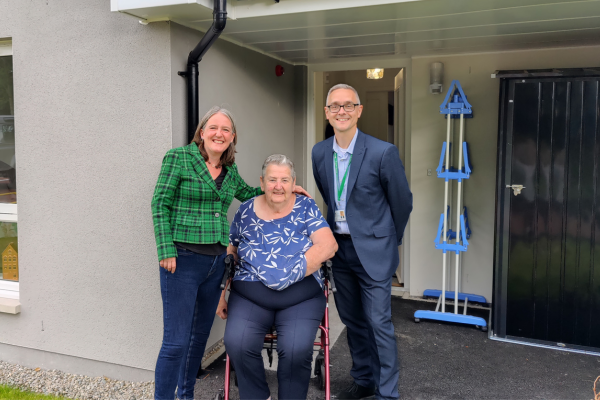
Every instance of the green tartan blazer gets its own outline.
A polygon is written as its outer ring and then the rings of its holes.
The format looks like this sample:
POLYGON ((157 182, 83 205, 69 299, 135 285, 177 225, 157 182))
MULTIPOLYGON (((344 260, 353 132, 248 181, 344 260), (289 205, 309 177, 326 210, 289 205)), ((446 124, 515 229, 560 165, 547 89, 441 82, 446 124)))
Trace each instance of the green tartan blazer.
POLYGON ((221 189, 217 190, 216 185, 196 144, 192 143, 189 145, 169 150, 164 157, 152 200, 152 210, 155 235, 159 260, 171 257, 177 257, 177 250, 173 242, 204 244, 221 243, 224 247, 228 245, 229 224, 227 218, 227 211, 234 197, 243 202, 262 193, 261 188, 253 188, 246 184, 239 174, 236 165, 226 167, 227 173, 222 183, 221 189))

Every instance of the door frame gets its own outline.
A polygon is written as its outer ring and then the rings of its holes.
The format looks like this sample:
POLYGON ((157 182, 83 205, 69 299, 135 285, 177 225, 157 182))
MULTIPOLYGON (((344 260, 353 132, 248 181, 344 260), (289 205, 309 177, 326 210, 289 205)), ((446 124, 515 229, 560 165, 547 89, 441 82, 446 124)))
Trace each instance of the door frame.
MULTIPOLYGON (((317 203, 322 210, 323 201, 318 190, 313 176, 311 155, 313 146, 317 143, 317 135, 323 134, 320 129, 318 134, 317 126, 321 126, 325 116, 316 113, 323 109, 324 105, 321 100, 323 96, 323 83, 324 73, 331 71, 358 70, 377 67, 392 69, 401 69, 404 73, 403 77, 404 95, 404 157, 403 162, 409 187, 411 183, 411 102, 407 100, 411 95, 412 86, 410 77, 411 75, 412 59, 408 57, 400 58, 345 61, 317 64, 309 64, 307 68, 306 124, 307 128, 304 153, 305 157, 303 171, 305 179, 305 190, 314 195, 317 203)), ((410 231, 411 223, 409 218, 404 234, 402 243, 401 264, 404 271, 404 289, 409 290, 410 286, 410 231)), ((395 131, 395 140, 399 139, 395 131)))
POLYGON ((508 246, 504 246, 509 242, 508 236, 509 230, 504 228, 509 226, 509 212, 510 202, 506 198, 506 183, 511 181, 511 170, 512 148, 508 145, 508 121, 512 120, 513 111, 512 107, 508 107, 508 92, 510 79, 500 79, 500 84, 497 156, 496 184, 496 201, 494 260, 492 303, 492 323, 490 331, 490 336, 506 338, 507 294, 508 266, 508 246))

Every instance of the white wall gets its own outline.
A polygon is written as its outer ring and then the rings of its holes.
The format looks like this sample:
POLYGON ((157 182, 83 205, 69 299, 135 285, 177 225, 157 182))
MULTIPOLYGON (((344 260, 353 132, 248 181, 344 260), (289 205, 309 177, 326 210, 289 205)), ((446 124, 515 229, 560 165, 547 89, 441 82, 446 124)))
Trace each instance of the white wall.
POLYGON ((441 251, 436 251, 433 244, 440 214, 443 210, 444 181, 437 178, 435 173, 446 132, 446 121, 438 110, 444 96, 429 95, 429 63, 436 61, 444 62, 444 91, 454 78, 459 80, 474 111, 474 118, 466 122, 466 139, 469 144, 471 162, 474 169, 470 179, 464 182, 464 204, 468 207, 472 234, 468 251, 463 257, 462 292, 484 295, 490 302, 492 293, 496 166, 498 115, 499 80, 489 77, 496 70, 591 67, 600 65, 600 47, 582 47, 578 48, 537 50, 469 55, 445 56, 413 59, 411 79, 412 85, 411 187, 414 197, 414 207, 411 218, 410 259, 411 270, 410 279, 411 295, 419 296, 428 288, 441 289, 441 251), (426 174, 428 167, 434 171, 431 177, 426 174))
POLYGON ((0 37, 12 38, 13 48, 19 223, 20 301, 23 309, 19 315, 0 314, 0 359, 73 372, 132 378, 152 378, 162 327, 158 272, 150 207, 150 201, 163 154, 171 146, 169 28, 167 22, 143 26, 130 16, 110 12, 110 4, 103 0, 77 1, 42 2, 0 1, 0 37))

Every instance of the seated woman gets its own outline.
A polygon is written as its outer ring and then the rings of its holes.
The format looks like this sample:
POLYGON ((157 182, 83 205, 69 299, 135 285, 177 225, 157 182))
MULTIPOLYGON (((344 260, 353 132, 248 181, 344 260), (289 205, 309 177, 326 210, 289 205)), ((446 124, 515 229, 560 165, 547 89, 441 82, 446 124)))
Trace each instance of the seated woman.
POLYGON ((329 227, 313 199, 293 194, 292 190, 295 184, 295 173, 293 164, 285 155, 272 155, 267 158, 262 168, 261 187, 265 194, 242 203, 236 214, 230 230, 230 244, 227 252, 237 257, 239 263, 234 276, 228 307, 223 290, 217 313, 223 319, 228 318, 224 339, 225 346, 236 371, 241 399, 270 399, 270 393, 266 380, 261 352, 265 336, 274 324, 278 335, 278 399, 305 399, 308 391, 314 340, 326 306, 323 290, 323 278, 320 268, 322 263, 333 256, 337 250, 337 244, 329 227))

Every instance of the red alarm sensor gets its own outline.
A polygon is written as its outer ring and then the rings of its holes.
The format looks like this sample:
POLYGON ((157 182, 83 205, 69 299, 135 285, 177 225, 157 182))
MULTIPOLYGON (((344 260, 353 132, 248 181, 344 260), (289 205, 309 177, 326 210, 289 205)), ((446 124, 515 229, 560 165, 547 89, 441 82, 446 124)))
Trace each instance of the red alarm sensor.
POLYGON ((285 71, 283 66, 279 65, 276 65, 275 72, 277 77, 279 77, 283 75, 285 71))

